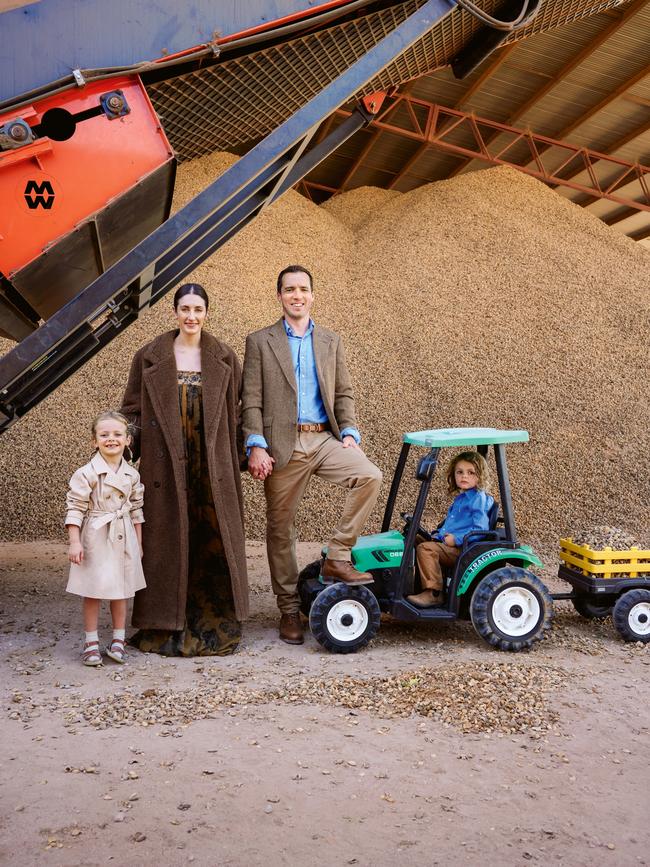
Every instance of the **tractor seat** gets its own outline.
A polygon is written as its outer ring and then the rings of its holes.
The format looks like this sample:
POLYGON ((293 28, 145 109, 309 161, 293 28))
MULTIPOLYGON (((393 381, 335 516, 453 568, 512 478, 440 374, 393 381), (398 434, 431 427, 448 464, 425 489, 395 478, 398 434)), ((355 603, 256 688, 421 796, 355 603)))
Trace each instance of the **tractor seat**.
POLYGON ((463 554, 469 547, 478 542, 492 539, 496 540, 502 537, 497 529, 497 524, 499 520, 499 503, 495 500, 488 511, 488 530, 484 531, 480 530, 472 531, 466 535, 462 547, 463 554))

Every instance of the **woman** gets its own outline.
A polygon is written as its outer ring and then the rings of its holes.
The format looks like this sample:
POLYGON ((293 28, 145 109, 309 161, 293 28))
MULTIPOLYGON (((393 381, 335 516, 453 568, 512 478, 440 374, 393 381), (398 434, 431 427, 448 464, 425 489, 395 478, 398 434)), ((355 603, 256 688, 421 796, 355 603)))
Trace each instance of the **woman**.
POLYGON ((223 655, 234 652, 241 638, 241 621, 248 615, 248 591, 237 431, 241 373, 240 363, 231 348, 203 330, 210 300, 199 284, 185 284, 176 291, 173 304, 178 329, 163 334, 140 349, 133 360, 121 411, 136 425, 135 457, 140 456, 140 475, 145 487, 144 571, 148 587, 135 595, 132 623, 140 629, 129 641, 141 650, 172 656, 223 655))

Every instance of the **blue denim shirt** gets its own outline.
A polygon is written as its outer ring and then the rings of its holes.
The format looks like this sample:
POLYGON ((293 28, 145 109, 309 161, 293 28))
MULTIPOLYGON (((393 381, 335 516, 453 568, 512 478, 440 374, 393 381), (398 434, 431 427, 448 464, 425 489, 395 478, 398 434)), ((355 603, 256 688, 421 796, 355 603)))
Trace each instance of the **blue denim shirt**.
POLYGON ((473 530, 489 530, 488 512, 494 502, 494 498, 483 490, 474 488, 458 494, 453 501, 442 525, 433 533, 433 538, 439 541, 443 541, 445 535, 450 534, 454 536, 456 546, 461 546, 466 535, 473 530))
MULTIPOLYGON (((310 319, 308 328, 304 336, 296 335, 290 325, 283 319, 291 353, 297 388, 297 423, 328 423, 328 417, 323 403, 318 380, 313 345, 314 322, 310 319)), ((246 444, 247 453, 254 446, 268 448, 268 443, 262 435, 253 434, 248 437, 246 444)), ((360 435, 356 429, 349 427, 341 431, 341 438, 348 435, 353 437, 356 443, 360 443, 360 435)))

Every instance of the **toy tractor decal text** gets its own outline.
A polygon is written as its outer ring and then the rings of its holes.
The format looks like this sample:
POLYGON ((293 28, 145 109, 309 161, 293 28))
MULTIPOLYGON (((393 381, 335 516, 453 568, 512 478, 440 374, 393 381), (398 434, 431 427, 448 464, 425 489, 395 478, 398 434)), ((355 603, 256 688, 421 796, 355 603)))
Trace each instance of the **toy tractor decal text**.
POLYGON ((522 565, 529 565, 534 564, 541 567, 543 564, 532 552, 521 549, 523 548, 513 550, 501 548, 495 548, 484 553, 477 557, 465 571, 459 583, 457 592, 460 596, 467 590, 475 576, 487 565, 499 560, 511 561, 515 560, 522 561, 522 565))
POLYGON ((55 196, 53 187, 49 180, 45 180, 40 184, 34 180, 29 180, 26 185, 24 193, 24 197, 27 205, 30 210, 34 210, 40 207, 46 210, 51 210, 55 196))

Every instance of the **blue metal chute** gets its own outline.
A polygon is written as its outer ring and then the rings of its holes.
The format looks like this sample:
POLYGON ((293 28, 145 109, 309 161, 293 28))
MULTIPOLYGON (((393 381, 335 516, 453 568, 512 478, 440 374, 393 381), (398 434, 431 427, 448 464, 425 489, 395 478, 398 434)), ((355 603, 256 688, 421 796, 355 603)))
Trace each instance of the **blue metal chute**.
POLYGON ((139 315, 140 311, 152 305, 260 212, 374 116, 372 109, 361 103, 347 121, 305 155, 304 151, 320 123, 455 8, 453 0, 429 0, 262 140, 201 193, 88 286, 0 360, 0 431, 5 430, 88 360, 139 315))

